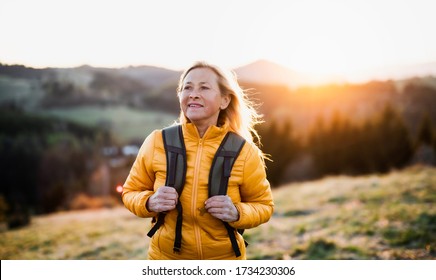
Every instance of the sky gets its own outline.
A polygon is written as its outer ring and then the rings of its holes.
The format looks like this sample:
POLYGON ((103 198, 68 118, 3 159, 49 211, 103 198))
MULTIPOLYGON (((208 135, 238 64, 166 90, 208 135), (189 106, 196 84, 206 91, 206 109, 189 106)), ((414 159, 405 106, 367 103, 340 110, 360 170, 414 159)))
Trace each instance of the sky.
POLYGON ((286 1, 270 0, 173 0, 103 0, 0 0, 0 62, 6 64, 22 64, 35 68, 54 67, 73 67, 85 64, 98 67, 120 67, 144 65, 158 66, 176 70, 181 70, 197 60, 204 60, 231 68, 245 65, 260 59, 270 60, 296 71, 316 75, 340 75, 350 77, 383 67, 436 62, 436 1, 432 0, 290 0, 286 1))

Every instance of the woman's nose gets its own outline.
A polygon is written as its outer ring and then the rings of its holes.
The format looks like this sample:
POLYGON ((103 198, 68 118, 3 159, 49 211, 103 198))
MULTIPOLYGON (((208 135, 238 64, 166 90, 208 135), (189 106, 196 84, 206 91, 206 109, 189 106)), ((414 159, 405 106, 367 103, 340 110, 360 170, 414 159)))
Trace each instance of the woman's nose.
POLYGON ((189 97, 194 99, 195 98, 199 98, 200 94, 199 95, 199 91, 198 89, 194 89, 190 92, 189 97))

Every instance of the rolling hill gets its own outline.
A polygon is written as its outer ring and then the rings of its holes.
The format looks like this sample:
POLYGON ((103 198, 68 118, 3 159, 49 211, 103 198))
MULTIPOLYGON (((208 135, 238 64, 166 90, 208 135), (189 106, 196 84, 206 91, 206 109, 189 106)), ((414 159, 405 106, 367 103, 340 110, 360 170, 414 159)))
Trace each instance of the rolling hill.
POLYGON ((235 69, 234 70, 240 80, 246 82, 270 85, 283 85, 288 87, 291 89, 296 89, 303 86, 312 86, 330 83, 340 83, 345 82, 343 78, 335 76, 323 76, 311 75, 294 71, 286 67, 276 63, 264 60, 259 60, 235 69))
MULTIPOLYGON (((429 76, 398 80, 378 81, 356 84, 333 84, 313 86, 302 86, 311 82, 311 77, 298 73, 278 64, 262 60, 250 64, 234 69, 243 87, 252 90, 254 99, 260 104, 259 110, 265 117, 266 121, 291 119, 298 133, 306 133, 313 125, 318 117, 330 118, 335 112, 339 112, 353 121, 358 122, 380 111, 387 103, 401 111, 411 129, 415 132, 418 123, 427 111, 436 124, 436 77, 429 76)), ((96 68, 86 65, 74 68, 57 68, 37 69, 16 65, 0 65, 0 107, 17 107, 25 110, 44 114, 52 110, 59 112, 59 110, 93 106, 97 115, 102 107, 116 107, 120 106, 149 113, 156 112, 167 114, 171 119, 178 115, 179 107, 175 90, 180 72, 162 68, 149 66, 126 67, 117 69, 96 68)), ((404 73, 431 73, 436 65, 431 63, 422 66, 404 67, 404 73)))
MULTIPOLYGON (((273 191, 275 203, 275 213, 269 222, 256 228, 245 231, 244 235, 250 244, 247 248, 248 259, 436 259, 436 171, 434 167, 415 166, 402 171, 394 171, 388 174, 353 177, 342 176, 330 177, 315 181, 285 185, 273 191)), ((149 240, 145 234, 150 225, 149 220, 138 218, 122 206, 109 209, 74 211, 34 217, 30 226, 20 229, 0 232, 0 256, 2 260, 21 259, 39 260, 44 259, 145 259, 149 240)))

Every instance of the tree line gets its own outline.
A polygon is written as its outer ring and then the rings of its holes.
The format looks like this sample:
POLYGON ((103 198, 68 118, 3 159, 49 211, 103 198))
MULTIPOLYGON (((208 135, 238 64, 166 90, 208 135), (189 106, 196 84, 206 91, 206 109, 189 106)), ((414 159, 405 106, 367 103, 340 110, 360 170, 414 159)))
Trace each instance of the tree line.
POLYGON ((360 122, 353 122, 346 116, 337 111, 329 118, 319 116, 307 135, 303 136, 295 132, 291 119, 280 121, 275 120, 264 124, 259 127, 262 141, 262 149, 265 153, 270 155, 271 161, 267 161, 267 171, 268 177, 272 184, 276 186, 293 179, 291 175, 287 174, 289 165, 299 165, 303 157, 310 158, 309 164, 304 165, 307 170, 302 171, 309 173, 307 180, 329 175, 342 174, 355 175, 385 172, 395 168, 401 168, 411 163, 417 149, 423 145, 431 148, 430 152, 433 159, 431 163, 435 164, 434 159, 436 152, 436 130, 428 113, 424 112, 415 133, 411 132, 400 112, 390 105, 386 105, 382 111, 360 122))
POLYGON ((109 133, 101 129, 82 126, 68 121, 29 114, 15 108, 2 108, 0 115, 0 168, 2 176, 0 198, 0 211, 4 217, 9 217, 8 224, 12 227, 28 223, 30 214, 49 213, 64 208, 66 203, 71 200, 74 195, 80 192, 86 192, 93 171, 101 159, 98 150, 111 139, 109 133))
MULTIPOLYGON (((48 213, 62 209, 68 209, 68 203, 79 194, 90 194, 91 178, 104 160, 100 152, 103 148, 114 144, 110 132, 104 129, 87 127, 63 120, 39 116, 12 109, 2 108, 0 116, 0 167, 2 171, 0 202, 0 217, 9 217, 11 227, 27 223, 31 214, 48 213)), ((400 113, 393 106, 386 106, 382 111, 361 122, 354 122, 338 111, 331 118, 319 117, 307 135, 296 132, 290 118, 283 121, 268 121, 259 127, 262 143, 262 150, 272 159, 266 161, 268 177, 274 187, 293 179, 288 166, 301 166, 300 170, 310 175, 305 179, 314 179, 325 175, 342 174, 356 175, 377 172, 386 172, 393 168, 401 168, 410 164, 417 149, 423 145, 431 148, 434 157, 436 153, 436 133, 429 114, 423 113, 416 133, 411 133, 400 113), (310 158, 309 164, 302 164, 302 158, 310 158)), ((121 168, 110 170, 110 187, 115 186, 117 180, 124 180, 131 163, 127 161, 121 168), (120 178, 114 179, 114 174, 120 178)))

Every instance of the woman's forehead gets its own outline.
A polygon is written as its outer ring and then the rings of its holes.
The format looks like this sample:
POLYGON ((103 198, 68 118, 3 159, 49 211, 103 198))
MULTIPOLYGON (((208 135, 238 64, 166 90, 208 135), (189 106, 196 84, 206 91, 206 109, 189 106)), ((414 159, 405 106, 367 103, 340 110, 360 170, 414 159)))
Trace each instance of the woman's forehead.
POLYGON ((184 83, 199 83, 197 84, 204 83, 217 83, 217 78, 218 78, 216 74, 213 70, 208 68, 203 67, 201 68, 196 68, 191 70, 186 76, 184 80, 184 83))

